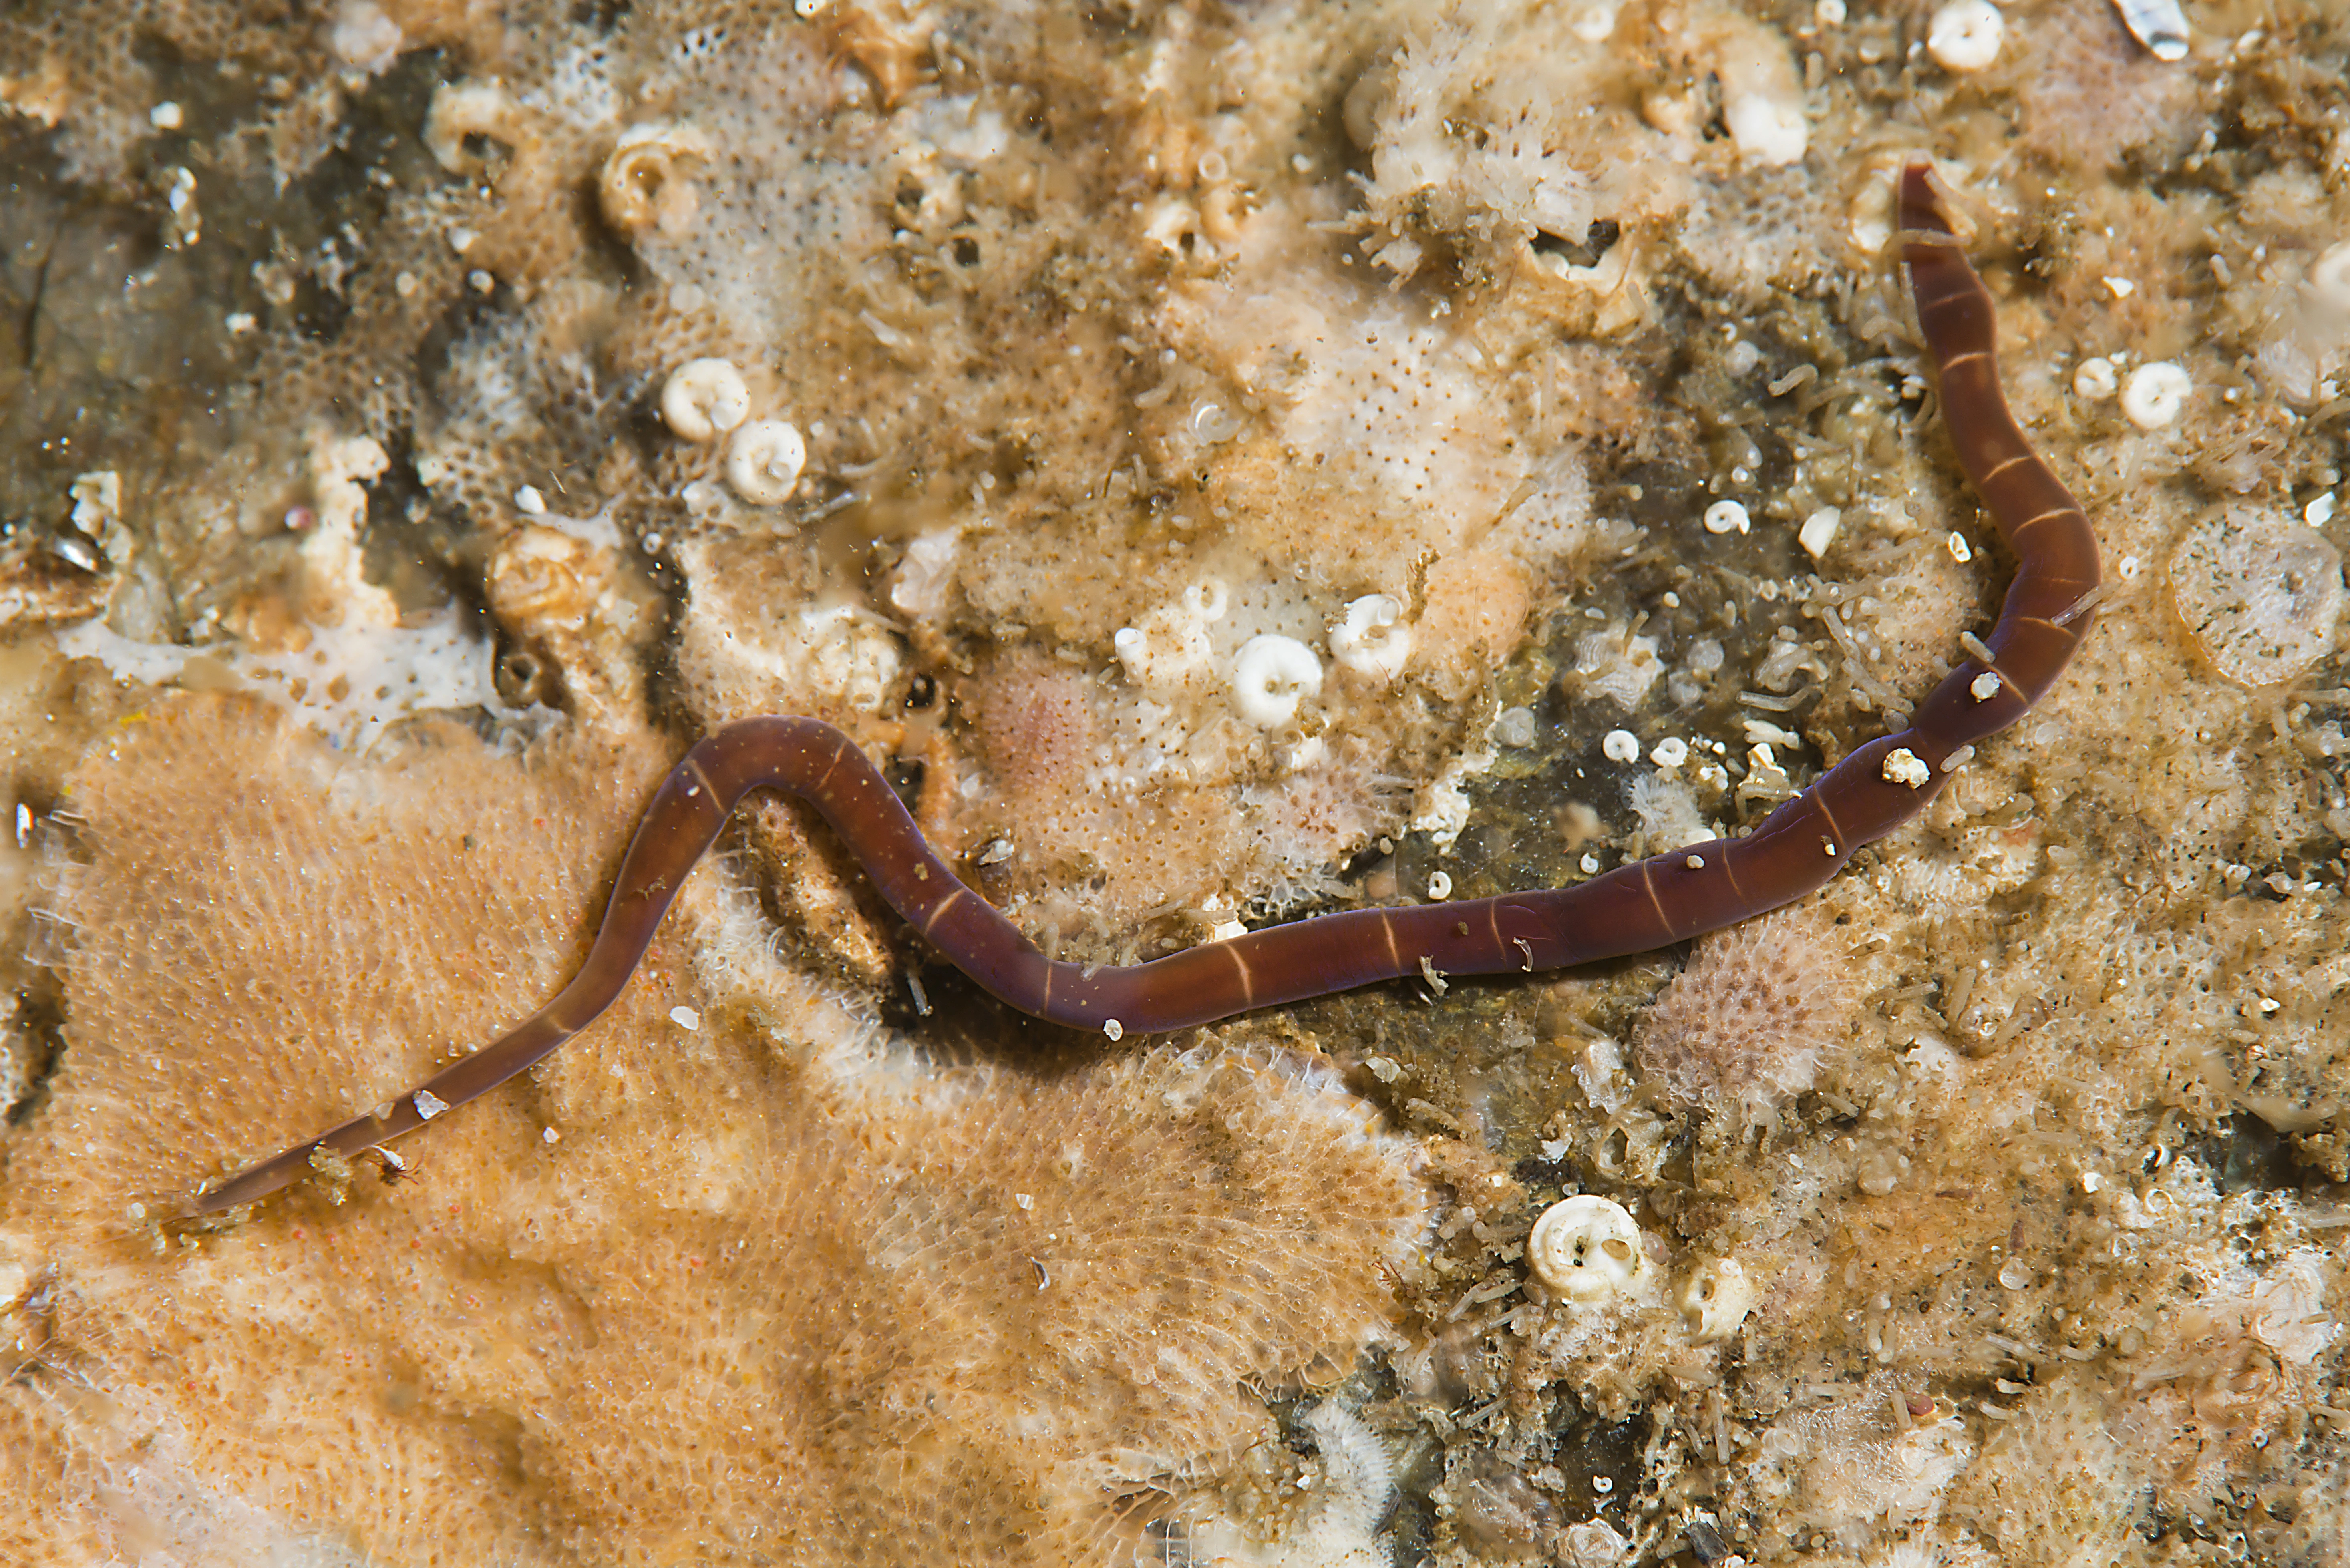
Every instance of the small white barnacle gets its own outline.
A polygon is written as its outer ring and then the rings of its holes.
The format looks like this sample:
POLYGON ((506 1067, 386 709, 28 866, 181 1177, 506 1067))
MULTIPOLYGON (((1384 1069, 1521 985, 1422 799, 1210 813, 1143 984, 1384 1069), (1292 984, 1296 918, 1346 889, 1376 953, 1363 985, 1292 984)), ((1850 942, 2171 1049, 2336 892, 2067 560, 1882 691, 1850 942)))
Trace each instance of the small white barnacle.
POLYGON ((2126 416, 2141 430, 2153 431, 2174 423, 2183 412, 2194 383, 2186 369, 2171 361, 2152 361, 2133 370, 2122 389, 2121 403, 2126 416))
POLYGON ((749 413, 749 391, 739 370, 728 360, 717 358, 701 358, 677 367, 665 380, 660 397, 661 418, 674 434, 691 441, 706 442, 741 424, 749 413))
POLYGON ((2001 691, 2002 684, 2000 677, 1993 671, 1985 670, 1975 677, 1969 686, 1970 696, 1977 702, 1988 701, 2001 691))
POLYGON ((1677 1303, 1691 1338, 1699 1344, 1717 1343, 1736 1334, 1759 1298, 1759 1291, 1742 1266, 1731 1259, 1705 1259, 1699 1262, 1683 1281, 1677 1294, 1677 1303))
POLYGON ((1570 1301, 1589 1303, 1639 1291, 1647 1282, 1649 1265, 1642 1248, 1640 1231, 1627 1210, 1607 1198, 1586 1194, 1569 1198, 1548 1208, 1536 1220, 1526 1244, 1526 1257, 1536 1277, 1570 1301))
POLYGON ((1294 639, 1277 634, 1260 634, 1241 648, 1232 666, 1231 688, 1243 719, 1263 729, 1274 729, 1292 722, 1303 699, 1318 693, 1323 680, 1320 661, 1306 646, 1294 639))
POLYGON ((420 1088, 413 1092, 412 1100, 417 1114, 421 1119, 428 1121, 450 1108, 449 1104, 427 1089, 420 1088))
POLYGON ((1897 747, 1885 755, 1880 774, 1886 783, 1904 784, 1913 789, 1921 787, 1931 778, 1931 769, 1915 752, 1907 747, 1897 747))
POLYGON ((1372 594, 1355 598, 1347 605, 1342 620, 1329 631, 1329 643, 1334 658, 1343 668, 1390 680, 1399 674, 1409 659, 1413 646, 1413 629, 1400 619, 1403 606, 1386 594, 1372 594))
POLYGON ((1981 70, 1995 62, 2003 40, 2005 23, 1998 9, 1987 0, 1952 0, 1933 12, 1929 24, 1927 49, 1936 61, 1949 70, 1965 73, 1981 70))
POLYGON ((685 171, 709 161, 715 150, 710 136, 696 127, 663 121, 636 123, 623 130, 600 171, 598 198, 604 216, 619 232, 631 238, 648 228, 657 228, 661 234, 673 240, 686 234, 697 211, 698 195, 685 171))
POLYGON ((789 422, 777 420, 757 420, 740 425, 730 441, 725 467, 728 483, 736 494, 753 504, 767 506, 779 505, 792 494, 806 463, 806 450, 799 431, 789 422))

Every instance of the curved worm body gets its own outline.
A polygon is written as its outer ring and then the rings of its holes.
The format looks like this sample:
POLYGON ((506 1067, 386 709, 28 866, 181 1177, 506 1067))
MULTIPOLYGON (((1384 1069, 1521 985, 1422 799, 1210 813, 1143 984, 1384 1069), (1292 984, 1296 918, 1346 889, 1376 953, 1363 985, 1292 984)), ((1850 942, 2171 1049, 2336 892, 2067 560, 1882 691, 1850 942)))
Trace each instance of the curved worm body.
POLYGON ((1918 814, 1974 743, 2016 722, 2056 680, 2090 627, 2101 580, 2095 538, 2082 508, 2029 445, 2009 412, 1996 373, 1992 302, 1943 214, 1925 164, 1910 165, 1899 179, 1899 242, 1923 335, 1936 361, 1943 418, 1960 464, 2020 563, 1994 628, 1918 708, 1909 728, 1863 745, 1746 836, 1678 849, 1573 886, 1455 903, 1335 913, 1264 929, 1129 967, 1052 961, 932 852, 889 784, 846 734, 815 719, 763 716, 729 724, 695 744, 654 794, 619 869, 604 919, 581 970, 549 1004, 505 1035, 387 1105, 243 1172, 194 1200, 198 1213, 249 1203, 297 1178, 319 1150, 348 1156, 409 1131, 529 1067, 603 1013, 629 981, 681 882, 749 792, 774 788, 807 800, 853 849, 881 894, 939 952, 1006 1004, 1050 1022, 1118 1034, 1164 1032, 1402 976, 1536 971, 1653 950, 1785 905, 1825 883, 1856 851, 1918 814))

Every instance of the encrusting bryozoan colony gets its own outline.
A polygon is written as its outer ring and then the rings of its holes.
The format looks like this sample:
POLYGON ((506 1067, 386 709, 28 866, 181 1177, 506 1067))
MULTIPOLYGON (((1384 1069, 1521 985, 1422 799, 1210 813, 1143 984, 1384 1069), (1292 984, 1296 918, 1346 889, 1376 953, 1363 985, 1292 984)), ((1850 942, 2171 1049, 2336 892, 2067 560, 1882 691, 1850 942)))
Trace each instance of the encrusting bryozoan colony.
POLYGON ((54 1541, 77 1532, 258 1558, 327 1533, 380 1561, 442 1552, 486 1562, 534 1540, 576 1556, 619 1540, 635 1555, 787 1551, 907 1562, 951 1559, 974 1531, 1022 1536, 1038 1564, 1094 1560, 1210 1470, 1262 1437, 1265 1417, 1240 1386, 1353 1358, 1385 1325, 1392 1271, 1408 1271, 1427 1220, 1412 1153, 1313 1061, 1249 1041, 1111 1056, 1050 1078, 939 1063, 768 956, 754 896, 712 870, 693 879, 687 926, 595 1039, 420 1163, 428 1206, 376 1202, 377 1161, 348 1165, 287 1220, 189 1250, 165 1235, 157 1172, 227 1155, 221 1132, 310 1121, 326 1100, 374 1094, 546 981, 569 957, 589 877, 577 846, 621 831, 652 755, 643 745, 543 747, 522 780, 462 730, 425 731, 357 764, 253 709, 195 699, 153 717, 73 784, 80 858, 61 871, 57 915, 77 923, 69 1063, 37 1127, 12 1147, 0 1281, 59 1280, 29 1312, 45 1324, 57 1376, 98 1377, 126 1355, 170 1361, 178 1376, 109 1424, 40 1383, 9 1389, 10 1466, 97 1465, 103 1485, 57 1490, 0 1540, 54 1541), (342 1414, 329 1467, 301 1457, 302 1417, 273 1414, 266 1391, 295 1363, 318 1366, 342 1414), (387 911, 362 973, 337 964, 337 934, 362 909, 387 911), (159 1512, 130 1477, 140 1464, 207 1498, 159 1512), (511 934, 498 962, 465 960, 465 932, 486 916, 511 934), (1029 1376, 1037 1355, 1065 1370, 1048 1387, 1029 1376))

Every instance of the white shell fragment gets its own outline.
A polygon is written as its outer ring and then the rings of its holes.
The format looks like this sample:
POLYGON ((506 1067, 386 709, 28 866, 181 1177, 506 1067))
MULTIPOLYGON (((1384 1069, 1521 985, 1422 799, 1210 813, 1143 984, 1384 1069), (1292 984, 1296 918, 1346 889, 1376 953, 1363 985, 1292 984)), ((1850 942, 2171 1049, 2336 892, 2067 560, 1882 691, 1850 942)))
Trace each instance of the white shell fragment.
POLYGON ((788 421, 761 419, 740 426, 731 440, 726 459, 726 475, 730 487, 743 500, 756 505, 775 506, 789 498, 806 464, 806 451, 799 431, 788 421))
POLYGON ((449 1104, 427 1089, 421 1088, 413 1092, 412 1102, 419 1118, 427 1122, 450 1108, 449 1104))
POLYGON ((1675 1300, 1691 1338, 1699 1344, 1717 1343, 1736 1334, 1759 1298, 1759 1290, 1743 1267, 1732 1259, 1708 1259, 1699 1262, 1683 1282, 1675 1300))
POLYGON ((1250 639, 1239 651, 1232 669, 1232 691, 1242 718, 1263 730, 1282 727, 1293 720, 1303 699, 1319 693, 1323 677, 1320 661, 1311 650, 1296 639, 1276 634, 1263 634, 1250 639))
POLYGON ((1804 521, 1798 531, 1798 543, 1815 560, 1823 556, 1830 546, 1840 528, 1841 514, 1839 508, 1825 507, 1813 512, 1804 521))
POLYGON ((2129 377, 2121 393, 2123 412, 2138 429, 2150 431, 2168 426, 2178 419, 2193 389, 2191 378, 2183 367, 2169 361, 2154 361, 2138 367, 2129 377))
POLYGON ((1399 674, 1410 657, 1413 645, 1412 628, 1400 621, 1402 605, 1385 594, 1371 594, 1348 602, 1342 622, 1329 631, 1329 645, 1334 657, 1342 668, 1390 680, 1399 674))
POLYGON ((2123 21, 2135 38, 2157 58, 2169 63, 2184 59, 2189 49, 2189 34, 2187 19, 2178 0, 2115 0, 2123 21))
POLYGON ((1527 1241, 1526 1257, 1536 1277, 1568 1300, 1589 1303, 1636 1292, 1645 1283, 1648 1267, 1637 1224, 1625 1208, 1606 1198, 1586 1194, 1570 1198, 1546 1210, 1536 1220, 1527 1241))
POLYGON ((673 433, 687 441, 704 442, 740 425, 750 411, 749 391, 739 370, 724 358, 704 358, 687 362, 671 372, 661 389, 660 407, 663 421, 673 433))
POLYGON ((1986 0, 1953 0, 1934 11, 1929 26, 1928 51, 1937 62, 1954 73, 1980 71, 1995 62, 2003 41, 2005 24, 1998 9, 1986 0))

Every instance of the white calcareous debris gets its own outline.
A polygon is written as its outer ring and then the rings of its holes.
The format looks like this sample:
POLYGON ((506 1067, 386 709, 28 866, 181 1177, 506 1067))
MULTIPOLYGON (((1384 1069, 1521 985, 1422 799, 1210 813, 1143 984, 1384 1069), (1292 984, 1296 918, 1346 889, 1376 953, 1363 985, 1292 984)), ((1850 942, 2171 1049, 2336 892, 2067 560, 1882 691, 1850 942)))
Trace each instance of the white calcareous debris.
POLYGON ((1721 90, 1722 119, 1743 161, 1776 168, 1798 162, 1807 150, 1809 134, 1802 78, 1784 35, 1724 7, 1709 16, 1695 47, 1711 57, 1721 90))
POLYGON ((932 619, 944 613, 962 552, 962 529, 949 526, 920 535, 908 542, 889 594, 892 607, 917 619, 932 619))
POLYGON ((763 419, 740 425, 729 442, 725 468, 729 486, 745 502, 761 506, 779 505, 792 495, 806 464, 806 450, 799 430, 785 421, 763 419))
POLYGON ((2095 356, 2085 359, 2076 367, 2072 384, 2075 394, 2086 400, 2100 401, 2111 399, 2120 390, 2120 381, 2118 372, 2113 361, 2102 356, 2095 356))
POLYGON ((673 434, 691 441, 706 442, 741 424, 750 411, 750 396, 742 374, 729 360, 717 358, 702 358, 686 362, 672 371, 664 383, 660 398, 661 417, 673 434))
POLYGON ((1343 668, 1390 680, 1401 672, 1409 659, 1413 644, 1411 627, 1401 620, 1402 605, 1386 594, 1371 594, 1349 601, 1340 623, 1329 630, 1329 644, 1334 658, 1343 668))
POLYGON ((1998 8, 1987 0, 1952 0, 1933 12, 1929 29, 1928 51, 1939 64, 1954 72, 1970 73, 1985 69, 1997 59, 2004 38, 2005 22, 1998 8))
POLYGON ((444 170, 466 177, 483 172, 486 161, 480 145, 494 142, 513 145, 518 109, 503 86, 496 82, 468 79, 442 85, 435 90, 427 116, 423 137, 427 148, 444 170))
POLYGON ((1802 157, 1807 144, 1808 130, 1799 101, 1751 92, 1725 103, 1723 119, 1740 150, 1759 163, 1776 166, 1795 162, 1802 157))
POLYGON ((2132 371, 2121 391, 2123 413, 2139 429, 2150 431, 2175 423, 2183 412, 2194 387, 2190 375, 2182 366, 2169 361, 2152 361, 2132 371))
POLYGON ((1690 1336, 1699 1344, 1717 1344, 1736 1334, 1760 1298, 1760 1290, 1742 1264, 1731 1258, 1705 1258, 1694 1264, 1680 1284, 1675 1299, 1690 1336))
POLYGON ((1222 580, 1211 578, 1188 587, 1180 604, 1163 605, 1144 617, 1139 625, 1121 628, 1112 636, 1112 647, 1129 680, 1146 689, 1161 690, 1180 686, 1210 665, 1213 647, 1208 628, 1227 614, 1231 597, 1222 580))
POLYGON ((1303 700, 1319 693, 1323 679, 1322 664, 1310 649, 1296 639, 1277 634, 1260 634, 1243 646, 1232 664, 1231 688, 1235 705, 1243 720, 1264 730, 1281 727, 1293 721, 1303 700))
POLYGON ((623 130, 600 171, 597 191, 605 219, 625 235, 633 236, 650 227, 671 241, 689 234, 700 202, 691 175, 713 156, 715 147, 708 134, 697 127, 663 121, 636 123, 623 130))
POLYGON ((2179 0, 2114 0, 2124 23, 2135 38, 2158 60, 2173 63, 2183 60, 2189 53, 2191 39, 2188 22, 2179 0))
POLYGON ((1584 1193, 1549 1207, 1536 1220, 1525 1246, 1528 1263, 1538 1279, 1569 1301, 1588 1304, 1641 1293, 1649 1281, 1650 1267, 1642 1246, 1641 1233, 1629 1212, 1612 1199, 1584 1193))
POLYGON ((1886 782, 1905 785, 1913 789, 1922 787, 1931 778, 1931 771, 1924 761, 1908 747, 1897 747, 1886 754, 1882 762, 1881 775, 1886 782))
POLYGON ((1735 499, 1722 499, 1711 504, 1702 514, 1702 524, 1707 532, 1716 535, 1736 534, 1744 535, 1751 532, 1752 522, 1748 507, 1735 499))
POLYGON ((356 71, 372 75, 386 69, 396 60, 406 40, 402 28, 371 0, 344 0, 333 9, 327 36, 328 47, 339 60, 356 71))

